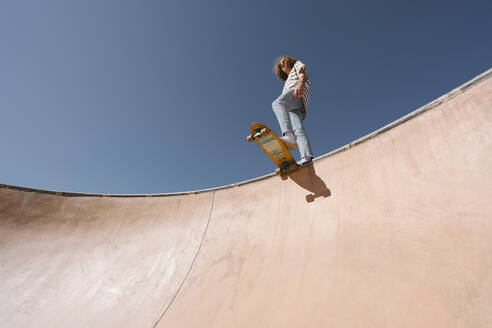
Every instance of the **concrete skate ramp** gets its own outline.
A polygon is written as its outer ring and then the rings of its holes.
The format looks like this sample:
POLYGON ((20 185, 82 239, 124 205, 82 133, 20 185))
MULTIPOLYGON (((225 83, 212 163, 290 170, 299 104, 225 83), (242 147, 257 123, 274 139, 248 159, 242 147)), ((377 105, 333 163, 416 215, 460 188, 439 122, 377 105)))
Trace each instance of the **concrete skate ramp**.
POLYGON ((391 125, 343 148, 316 160, 313 165, 291 174, 287 180, 273 176, 206 191, 165 195, 95 195, 45 191, 2 185, 0 191, 0 326, 5 327, 452 327, 492 327, 492 79, 490 70, 475 79, 391 125))

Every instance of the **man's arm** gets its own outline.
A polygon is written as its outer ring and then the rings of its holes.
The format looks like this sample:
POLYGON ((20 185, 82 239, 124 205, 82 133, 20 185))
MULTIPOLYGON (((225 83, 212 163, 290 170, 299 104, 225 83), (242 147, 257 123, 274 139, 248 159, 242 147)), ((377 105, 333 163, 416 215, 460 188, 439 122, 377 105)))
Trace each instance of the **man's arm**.
POLYGON ((306 68, 304 65, 299 71, 298 75, 299 77, 299 83, 298 83, 294 92, 294 97, 296 97, 298 99, 302 97, 303 95, 303 89, 305 81, 305 76, 306 68))

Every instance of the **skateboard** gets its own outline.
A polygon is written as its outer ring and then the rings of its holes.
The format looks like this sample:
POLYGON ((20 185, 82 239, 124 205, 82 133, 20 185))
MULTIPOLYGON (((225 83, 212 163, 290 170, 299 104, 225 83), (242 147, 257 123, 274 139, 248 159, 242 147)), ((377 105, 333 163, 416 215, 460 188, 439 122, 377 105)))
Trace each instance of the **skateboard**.
POLYGON ((278 167, 275 172, 278 175, 284 176, 286 174, 295 171, 298 167, 296 162, 284 144, 274 132, 265 125, 258 123, 253 123, 251 127, 251 135, 247 135, 247 141, 250 142, 256 141, 262 149, 274 162, 278 167))

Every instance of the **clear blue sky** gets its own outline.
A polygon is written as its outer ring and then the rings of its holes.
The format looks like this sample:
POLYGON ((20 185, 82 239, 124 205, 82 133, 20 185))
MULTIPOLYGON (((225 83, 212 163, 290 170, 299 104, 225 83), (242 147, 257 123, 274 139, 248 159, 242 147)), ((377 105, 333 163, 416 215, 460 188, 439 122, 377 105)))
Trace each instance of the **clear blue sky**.
POLYGON ((273 58, 284 53, 299 58, 307 65, 312 84, 311 106, 305 124, 316 156, 322 155, 387 124, 444 94, 490 68, 492 55, 492 1, 486 1, 194 1, 1 1, 0 11, 0 183, 55 190, 102 193, 158 193, 204 189, 237 182, 273 172, 276 167, 256 145, 245 142, 251 122, 262 122, 279 131, 270 103, 281 93, 282 85, 272 74, 273 58))

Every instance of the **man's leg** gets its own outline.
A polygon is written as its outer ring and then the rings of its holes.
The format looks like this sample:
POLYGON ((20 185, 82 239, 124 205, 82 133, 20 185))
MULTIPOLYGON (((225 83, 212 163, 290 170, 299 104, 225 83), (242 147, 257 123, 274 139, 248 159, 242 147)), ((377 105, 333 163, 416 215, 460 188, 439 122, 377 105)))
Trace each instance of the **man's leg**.
POLYGON ((293 97, 293 90, 290 90, 280 95, 272 104, 272 107, 275 114, 279 123, 282 134, 293 131, 291 120, 288 112, 296 108, 296 104, 291 100, 296 98, 293 97))
POLYGON ((296 137, 302 159, 309 159, 313 158, 313 155, 311 147, 306 131, 305 132, 301 111, 302 110, 299 109, 289 112, 290 120, 293 127, 293 130, 296 137))

